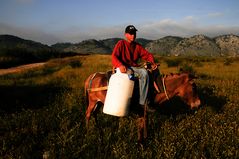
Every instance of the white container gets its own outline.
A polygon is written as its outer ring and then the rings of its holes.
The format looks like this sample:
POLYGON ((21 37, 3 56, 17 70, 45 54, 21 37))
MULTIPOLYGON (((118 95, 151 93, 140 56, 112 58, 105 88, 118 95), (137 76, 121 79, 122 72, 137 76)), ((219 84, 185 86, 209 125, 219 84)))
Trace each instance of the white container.
POLYGON ((129 107, 133 92, 134 85, 134 81, 130 80, 127 73, 121 73, 119 69, 117 69, 116 73, 112 75, 109 81, 109 84, 107 92, 103 109, 103 113, 115 116, 119 116, 120 117, 125 116, 127 115, 129 111, 129 107))

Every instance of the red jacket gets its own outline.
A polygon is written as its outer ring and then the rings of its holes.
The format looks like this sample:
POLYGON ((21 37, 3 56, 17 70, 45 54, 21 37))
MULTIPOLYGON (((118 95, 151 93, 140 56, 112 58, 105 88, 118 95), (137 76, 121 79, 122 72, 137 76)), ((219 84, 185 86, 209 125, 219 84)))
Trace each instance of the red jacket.
POLYGON ((120 40, 115 46, 112 55, 112 65, 117 68, 118 67, 121 65, 123 65, 127 67, 132 66, 136 66, 137 68, 138 64, 137 63, 139 59, 142 59, 150 62, 154 64, 154 60, 153 55, 143 48, 139 43, 135 42, 130 43, 125 40, 120 40))

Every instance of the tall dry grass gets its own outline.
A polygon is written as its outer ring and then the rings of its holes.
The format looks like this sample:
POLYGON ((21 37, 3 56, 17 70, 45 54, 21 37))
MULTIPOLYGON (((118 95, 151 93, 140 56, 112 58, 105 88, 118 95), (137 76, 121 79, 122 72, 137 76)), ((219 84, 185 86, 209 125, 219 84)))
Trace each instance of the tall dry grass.
POLYGON ((183 66, 168 67, 167 58, 174 60, 178 58, 162 57, 156 57, 161 64, 160 68, 162 73, 166 74, 178 72, 180 67, 185 67, 185 63, 191 66, 198 77, 196 81, 198 88, 198 92, 202 101, 202 106, 197 112, 193 113, 184 110, 184 104, 172 101, 166 103, 159 108, 159 112, 149 115, 149 137, 143 148, 136 143, 137 133, 137 125, 135 116, 130 116, 122 118, 114 117, 100 113, 98 117, 100 123, 98 127, 95 125, 95 121, 91 119, 89 130, 86 130, 84 117, 86 106, 83 88, 85 79, 92 73, 97 72, 111 70, 111 60, 109 55, 90 55, 51 60, 47 63, 45 67, 21 73, 5 75, 0 77, 1 108, 0 125, 0 137, 1 145, 0 156, 3 158, 42 158, 44 154, 50 158, 239 158, 239 118, 238 120, 239 110, 238 100, 239 94, 239 73, 237 69, 239 66, 238 60, 230 61, 229 65, 225 63, 225 59, 221 58, 214 59, 208 58, 192 58, 194 59, 183 58, 183 66))

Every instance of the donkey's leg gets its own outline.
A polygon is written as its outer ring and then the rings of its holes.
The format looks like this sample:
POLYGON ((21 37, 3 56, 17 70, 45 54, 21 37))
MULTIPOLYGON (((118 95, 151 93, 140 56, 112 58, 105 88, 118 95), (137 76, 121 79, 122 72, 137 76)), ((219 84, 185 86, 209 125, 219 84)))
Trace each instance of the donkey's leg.
POLYGON ((96 105, 96 103, 94 102, 89 102, 89 104, 87 108, 86 115, 86 126, 88 130, 89 126, 89 122, 91 115, 91 114, 93 111, 96 105))
POLYGON ((100 109, 102 105, 100 102, 97 102, 95 105, 95 106, 92 113, 93 113, 93 116, 95 120, 96 126, 99 127, 99 123, 97 118, 97 114, 98 114, 100 109))
POLYGON ((144 125, 144 121, 143 117, 141 117, 137 119, 138 123, 138 143, 142 144, 143 140, 143 135, 144 125))
POLYGON ((147 115, 148 107, 148 101, 147 101, 144 108, 144 115, 143 120, 144 128, 143 126, 144 130, 144 139, 146 139, 148 134, 147 130, 148 124, 148 113, 147 115))
POLYGON ((148 134, 147 129, 147 119, 143 118, 145 117, 140 117, 138 120, 138 142, 142 142, 144 137, 145 140, 148 136, 146 135, 148 134))
POLYGON ((143 114, 142 113, 138 120, 138 142, 142 144, 144 138, 145 140, 147 137, 148 132, 147 131, 148 121, 148 117, 147 112, 148 104, 146 103, 144 107, 143 114))
POLYGON ((99 123, 97 116, 97 115, 99 112, 102 105, 102 103, 98 102, 95 104, 95 106, 92 113, 93 113, 93 116, 95 120, 95 124, 99 132, 100 138, 99 138, 101 142, 105 141, 103 139, 104 135, 103 130, 99 123))

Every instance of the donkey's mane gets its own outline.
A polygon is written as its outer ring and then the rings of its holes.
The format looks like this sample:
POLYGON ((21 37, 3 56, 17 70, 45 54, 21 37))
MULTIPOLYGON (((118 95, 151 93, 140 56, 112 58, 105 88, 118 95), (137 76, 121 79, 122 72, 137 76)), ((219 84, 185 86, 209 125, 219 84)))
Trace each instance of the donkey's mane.
POLYGON ((171 73, 166 75, 163 77, 168 78, 173 78, 184 75, 189 76, 189 74, 187 73, 171 73))
POLYGON ((186 82, 190 80, 190 77, 188 73, 171 73, 165 76, 163 77, 165 77, 165 81, 169 81, 167 82, 171 81, 174 86, 175 83, 175 86, 178 82, 178 84, 181 83, 181 84, 186 82), (180 81, 182 82, 179 82, 180 81))

